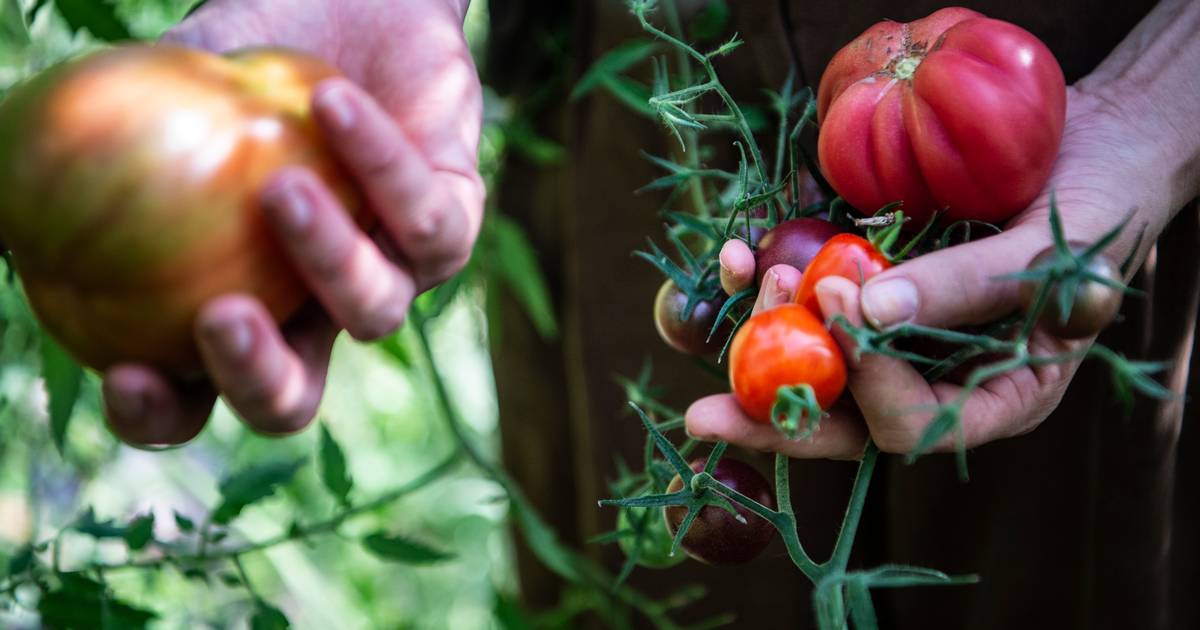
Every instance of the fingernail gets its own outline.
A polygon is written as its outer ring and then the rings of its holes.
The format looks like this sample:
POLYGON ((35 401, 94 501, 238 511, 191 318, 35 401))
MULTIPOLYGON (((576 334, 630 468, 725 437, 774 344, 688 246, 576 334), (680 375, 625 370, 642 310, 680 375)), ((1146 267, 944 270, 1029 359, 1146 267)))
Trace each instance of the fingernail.
POLYGON ((826 283, 818 282, 814 288, 815 293, 823 315, 828 318, 836 314, 846 313, 847 309, 840 292, 834 288, 830 288, 826 283))
POLYGON ((276 214, 285 229, 297 233, 303 232, 311 223, 313 215, 313 204, 299 183, 288 180, 269 192, 268 203, 276 210, 276 214))
POLYGON ((342 86, 333 86, 319 93, 315 99, 315 104, 325 115, 328 121, 340 130, 348 130, 355 124, 356 112, 347 89, 342 86))
POLYGON ((254 340, 254 334, 248 321, 241 319, 233 319, 210 327, 204 332, 209 340, 221 355, 228 359, 239 359, 249 353, 254 340))
POLYGON ((764 310, 772 308, 781 303, 778 273, 773 269, 769 269, 764 275, 762 285, 759 290, 763 293, 762 306, 764 310))
POLYGON ((862 310, 868 321, 877 328, 884 328, 908 322, 916 316, 919 304, 919 297, 915 286, 908 278, 899 277, 873 282, 869 282, 864 286, 862 298, 862 310))

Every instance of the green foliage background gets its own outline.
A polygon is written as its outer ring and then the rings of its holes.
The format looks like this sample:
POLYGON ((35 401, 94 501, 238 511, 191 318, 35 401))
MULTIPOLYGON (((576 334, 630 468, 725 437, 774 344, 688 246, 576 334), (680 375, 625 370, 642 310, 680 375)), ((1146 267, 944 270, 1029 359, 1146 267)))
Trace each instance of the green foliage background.
MULTIPOLYGON (((53 538, 65 525, 83 523, 88 535, 68 530, 61 539, 63 569, 96 561, 120 563, 151 536, 165 546, 180 538, 232 490, 221 481, 235 471, 278 472, 281 487, 246 506, 231 528, 230 539, 263 540, 285 533, 290 524, 327 520, 345 496, 371 498, 399 486, 438 464, 453 448, 453 439, 440 421, 426 375, 411 365, 412 329, 383 342, 364 346, 344 337, 337 344, 319 427, 285 439, 265 439, 251 434, 221 405, 203 434, 187 448, 161 453, 142 452, 118 444, 104 428, 95 374, 72 381, 73 370, 43 338, 6 264, 0 262, 0 585, 5 570, 20 565, 26 545, 53 538), (278 467, 304 459, 293 478, 278 467)), ((298 628, 486 628, 510 617, 515 585, 502 489, 474 469, 459 467, 442 479, 372 514, 346 523, 337 534, 279 546, 245 557, 243 566, 257 600, 233 571, 185 574, 175 568, 114 572, 104 577, 117 599, 158 616, 152 627, 274 627, 285 618, 298 628)), ((512 290, 544 335, 555 335, 556 323, 532 253, 520 229, 491 209, 474 263, 441 298, 449 303, 433 326, 433 343, 440 360, 452 367, 453 399, 479 447, 493 454, 497 449, 497 412, 486 342, 488 291, 512 290)), ((136 38, 154 38, 185 15, 195 0, 0 0, 0 91, 64 57, 122 36, 118 26, 136 38)), ((507 107, 489 94, 480 169, 492 184, 499 177, 508 139, 507 107)), ((19 605, 0 611, 2 628, 38 627, 37 601, 18 591, 19 605)), ((486 2, 475 1, 466 26, 475 51, 486 36, 486 2)), ((42 602, 63 615, 80 602, 42 602)), ((546 153, 557 148, 535 138, 522 138, 546 153)), ((94 585, 75 584, 72 593, 85 595, 94 585)))

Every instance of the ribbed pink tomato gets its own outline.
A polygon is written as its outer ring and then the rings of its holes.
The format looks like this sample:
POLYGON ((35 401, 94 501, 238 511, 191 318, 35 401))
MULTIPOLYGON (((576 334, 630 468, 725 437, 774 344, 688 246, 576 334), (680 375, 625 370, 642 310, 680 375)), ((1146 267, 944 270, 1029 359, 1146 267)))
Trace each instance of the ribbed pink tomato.
POLYGON ((912 23, 885 21, 874 25, 837 53, 822 76, 818 92, 819 160, 827 180, 844 199, 864 213, 871 213, 890 202, 903 201, 903 210, 920 226, 935 210, 946 209, 948 220, 976 219, 998 224, 1026 208, 1045 186, 1055 161, 1063 133, 1066 104, 1065 78, 1053 54, 1040 40, 1020 27, 962 8, 945 8, 912 23))

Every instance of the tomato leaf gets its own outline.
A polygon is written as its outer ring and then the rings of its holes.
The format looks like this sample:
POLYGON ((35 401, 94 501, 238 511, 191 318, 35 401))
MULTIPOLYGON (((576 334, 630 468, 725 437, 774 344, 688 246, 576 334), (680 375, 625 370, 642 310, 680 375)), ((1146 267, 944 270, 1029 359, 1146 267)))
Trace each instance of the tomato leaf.
POLYGON ((19 0, 0 0, 0 51, 9 50, 20 50, 29 45, 31 41, 24 15, 21 9, 19 0))
POLYGON ((64 445, 67 429, 82 385, 83 373, 82 369, 56 342, 43 332, 40 343, 42 366, 42 374, 48 397, 48 410, 52 440, 60 455, 64 455, 64 445))
POLYGON ((289 483, 306 460, 302 458, 291 462, 274 462, 252 467, 226 478, 220 485, 222 501, 212 514, 212 522, 219 524, 227 524, 239 515, 245 507, 271 496, 279 486, 289 483))
POLYGON ((184 533, 189 533, 195 530, 194 522, 189 518, 176 511, 174 514, 174 520, 179 530, 184 533))
POLYGON ((599 86, 605 84, 608 79, 619 74, 650 57, 659 48, 656 43, 643 40, 635 40, 625 43, 611 50, 600 57, 583 75, 572 90, 570 97, 573 100, 580 98, 599 86))
POLYGON ((519 302, 540 336, 547 340, 555 339, 559 332, 550 292, 538 261, 536 253, 525 232, 515 221, 502 215, 492 214, 487 223, 490 247, 489 260, 493 271, 519 302))
POLYGON ((156 613, 134 607, 111 597, 104 585, 78 573, 63 573, 58 575, 60 582, 59 587, 44 594, 38 603, 37 609, 41 617, 41 625, 46 627, 63 628, 142 628, 158 617, 156 613))
POLYGON ((256 609, 249 621, 249 626, 251 630, 285 630, 291 627, 288 619, 280 610, 263 601, 259 601, 256 609))
POLYGON ((117 525, 113 519, 102 521, 97 520, 93 508, 89 506, 71 525, 71 529, 83 534, 99 539, 114 538, 122 538, 126 536, 127 528, 121 525, 117 525))
POLYGON ((109 42, 115 42, 133 39, 129 29, 117 14, 113 0, 55 0, 55 4, 73 33, 86 29, 97 38, 109 42))
POLYGON ((153 513, 149 513, 137 517, 129 523, 123 536, 126 543, 130 549, 136 551, 144 549, 153 539, 153 531, 155 519, 153 513))
POLYGON ((707 4, 690 22, 688 28, 690 41, 696 42, 715 39, 721 35, 727 25, 730 15, 730 9, 724 0, 715 0, 707 4))
POLYGON ((329 431, 326 425, 322 422, 320 437, 320 470, 323 483, 333 496, 344 506, 349 506, 349 494, 353 486, 353 480, 348 474, 344 452, 340 446, 329 431))
POLYGON ((419 565, 443 562, 455 558, 454 554, 436 549, 423 543, 402 537, 381 532, 377 532, 366 536, 362 542, 363 546, 374 555, 385 560, 406 564, 419 565))

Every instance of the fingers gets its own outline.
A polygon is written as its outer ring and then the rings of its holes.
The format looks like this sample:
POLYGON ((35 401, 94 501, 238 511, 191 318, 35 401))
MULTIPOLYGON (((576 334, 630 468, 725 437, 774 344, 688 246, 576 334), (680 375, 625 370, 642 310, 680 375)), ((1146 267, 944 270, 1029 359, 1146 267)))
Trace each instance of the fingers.
POLYGON ((286 340, 274 320, 261 304, 247 296, 231 295, 214 300, 203 308, 196 321, 197 342, 211 378, 228 403, 251 428, 266 435, 285 435, 304 429, 316 414, 324 384, 329 355, 336 331, 323 314, 313 309, 303 314, 294 322, 295 329, 286 340))
POLYGON ((765 273, 753 310, 752 315, 792 302, 802 278, 801 272, 791 266, 779 264, 772 267, 765 273))
POLYGON ((335 322, 357 339, 370 340, 385 336, 400 326, 415 294, 414 282, 409 275, 386 258, 372 240, 360 230, 335 197, 308 170, 292 169, 278 174, 262 194, 268 219, 281 236, 280 241, 308 286, 335 322))
MULTIPOLYGON (((876 354, 867 354, 857 357, 851 339, 835 325, 833 333, 847 357, 848 385, 876 444, 887 453, 912 453, 932 418, 934 409, 957 399, 962 390, 956 385, 942 382, 930 385, 914 366, 902 359, 876 354)), ((1048 399, 1046 383, 1032 370, 1020 370, 991 380, 973 392, 965 401, 961 412, 963 437, 967 447, 1023 433, 1054 406, 1048 399)), ((852 281, 837 276, 822 279, 815 289, 825 317, 842 314, 854 326, 863 326, 863 315, 860 307, 860 288, 852 281)), ((955 449, 955 438, 947 437, 933 449, 943 451, 955 449)))
POLYGON ((459 171, 435 169, 394 120, 372 97, 347 79, 330 79, 318 86, 314 98, 315 113, 335 151, 362 188, 386 231, 414 275, 418 289, 424 290, 445 279, 460 269, 469 257, 482 217, 482 183, 473 165, 466 165, 459 171))
POLYGON ((721 287, 731 296, 751 286, 754 282, 756 262, 754 254, 746 243, 737 239, 732 239, 725 242, 719 254, 721 287))
POLYGON ((172 383, 163 375, 148 367, 131 364, 121 364, 106 370, 103 387, 106 420, 112 432, 121 440, 133 446, 143 448, 157 448, 181 445, 193 439, 205 425, 217 396, 209 385, 202 383, 180 386, 172 383))
POLYGON ((753 450, 777 452, 796 458, 858 459, 862 455, 867 437, 866 427, 857 417, 835 408, 822 420, 810 438, 789 440, 772 425, 755 422, 744 414, 733 396, 729 394, 720 394, 697 400, 687 411, 685 417, 688 433, 698 439, 709 441, 724 441, 753 450))
POLYGON ((862 309, 868 321, 878 329, 912 321, 929 326, 950 327, 994 321, 1017 308, 1019 283, 1009 280, 998 280, 1000 276, 1024 269, 1031 259, 1049 242, 1050 234, 1044 227, 1025 224, 994 236, 934 252, 903 263, 872 278, 863 286, 862 309))

